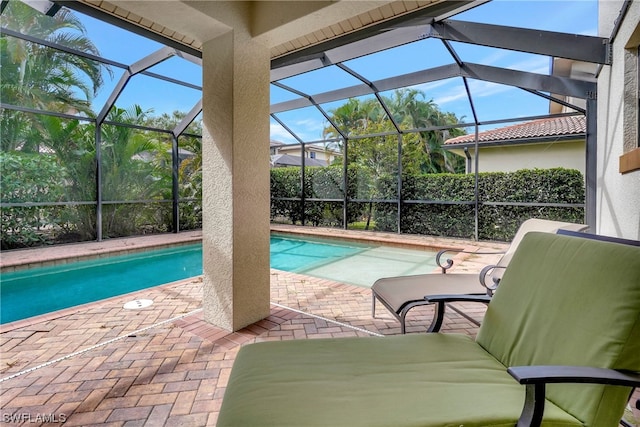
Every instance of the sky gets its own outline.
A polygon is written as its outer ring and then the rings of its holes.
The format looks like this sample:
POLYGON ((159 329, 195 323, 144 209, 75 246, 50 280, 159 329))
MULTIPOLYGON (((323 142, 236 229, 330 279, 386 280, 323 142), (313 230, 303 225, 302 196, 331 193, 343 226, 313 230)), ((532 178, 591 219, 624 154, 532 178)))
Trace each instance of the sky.
MULTIPOLYGON (((486 4, 450 18, 457 20, 587 35, 597 35, 597 0, 559 0, 551 1, 533 0, 494 0, 486 4)), ((344 63, 371 81, 453 63, 452 58, 438 39, 427 39, 418 42, 348 61, 344 63)), ((547 100, 516 88, 469 79, 469 85, 480 121, 507 119, 547 114, 549 104, 547 100)), ((176 110, 187 112, 202 97, 199 91, 178 86, 139 74, 132 79, 115 104, 125 108, 138 104, 158 115, 176 110)), ((121 63, 131 64, 161 48, 160 44, 94 19, 80 15, 89 35, 104 57, 121 63)), ((550 57, 453 42, 454 48, 463 61, 537 73, 548 74, 550 69, 550 57)), ((413 87, 423 92, 426 100, 433 100, 442 111, 452 112, 463 122, 473 122, 473 117, 462 81, 456 78, 413 87)), ((311 95, 361 83, 334 66, 285 79, 280 82, 311 95)), ((304 142, 319 141, 327 122, 315 107, 277 114, 304 142)), ((172 58, 148 70, 199 85, 202 81, 202 71, 200 67, 180 58, 172 58)), ((98 112, 123 73, 123 69, 112 67, 113 77, 105 76, 106 85, 92 103, 98 112)), ((294 144, 296 139, 271 118, 271 139, 294 144)), ((271 104, 298 97, 294 94, 271 85, 271 104)), ((341 105, 341 101, 321 106, 328 112, 341 105)))

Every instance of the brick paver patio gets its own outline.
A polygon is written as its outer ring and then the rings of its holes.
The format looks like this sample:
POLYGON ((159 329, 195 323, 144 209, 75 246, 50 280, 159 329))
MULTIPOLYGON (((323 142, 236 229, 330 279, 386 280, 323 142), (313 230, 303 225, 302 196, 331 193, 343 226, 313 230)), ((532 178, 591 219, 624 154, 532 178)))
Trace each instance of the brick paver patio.
MULTIPOLYGON (((145 290, 58 313, 0 327, 0 415, 3 425, 123 426, 215 426, 223 394, 236 353, 242 345, 255 341, 398 334, 399 323, 381 307, 377 319, 371 318, 371 295, 368 289, 275 270, 271 270, 271 316, 231 335, 204 322, 201 309, 202 279, 195 278, 145 290), (150 307, 132 310, 124 309, 123 304, 134 299, 149 299, 154 302, 150 307)), ((409 332, 421 332, 432 312, 430 307, 420 307, 413 310, 407 325, 409 332)), ((454 313, 446 318, 445 331, 475 334, 476 326, 454 313)), ((478 271, 480 266, 492 262, 487 256, 475 256, 459 262, 458 271, 478 271)), ((483 312, 482 305, 469 304, 464 311, 481 319, 483 312)), ((502 245, 484 245, 497 248, 502 245)))

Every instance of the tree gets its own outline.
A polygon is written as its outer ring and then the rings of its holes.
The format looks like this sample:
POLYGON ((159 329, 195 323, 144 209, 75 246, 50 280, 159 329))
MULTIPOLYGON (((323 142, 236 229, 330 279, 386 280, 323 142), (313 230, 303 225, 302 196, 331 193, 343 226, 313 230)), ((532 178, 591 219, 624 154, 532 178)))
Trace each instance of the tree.
MULTIPOLYGON (((325 138, 340 138, 340 132, 348 137, 347 157, 348 163, 359 165, 357 198, 370 200, 384 197, 379 190, 381 183, 398 176, 398 139, 395 134, 372 137, 354 138, 358 135, 383 134, 396 131, 393 121, 402 129, 408 130, 458 124, 458 119, 454 114, 442 112, 432 100, 425 102, 423 93, 414 89, 401 89, 394 92, 391 97, 383 97, 383 101, 389 110, 390 117, 377 99, 371 98, 362 100, 350 99, 343 105, 331 111, 331 121, 338 129, 330 125, 325 128, 323 134, 325 138)), ((401 162, 403 174, 448 173, 463 172, 465 162, 458 156, 443 149, 442 146, 446 137, 464 134, 460 130, 452 129, 445 132, 435 130, 406 133, 402 135, 402 157, 401 162)), ((369 201, 366 211, 366 228, 368 229, 374 209, 374 203, 369 201)), ((386 198, 392 195, 385 193, 386 198)))
MULTIPOLYGON (((0 38, 1 55, 0 60, 1 96, 4 103, 42 110, 67 113, 71 111, 92 116, 91 100, 103 83, 102 74, 104 70, 110 72, 110 68, 90 59, 2 34, 0 38)), ((92 55, 99 55, 98 49, 86 35, 85 28, 75 15, 64 7, 53 17, 47 16, 18 1, 11 1, 3 14, 3 26, 18 32, 30 35, 92 55)), ((1 149, 6 151, 19 149, 23 151, 38 151, 40 144, 40 123, 30 115, 13 111, 2 111, 2 130, 1 149)))
MULTIPOLYGON (((3 164, 38 165, 28 155, 45 158, 59 169, 43 167, 41 181, 57 184, 56 191, 40 190, 55 205, 37 208, 38 219, 47 219, 47 236, 69 240, 91 240, 96 238, 96 182, 101 184, 103 236, 112 237, 157 230, 166 231, 171 227, 171 203, 157 203, 171 198, 172 184, 171 153, 172 143, 171 134, 141 129, 146 126, 172 130, 186 114, 178 112, 152 117, 137 104, 128 109, 115 106, 109 111, 106 122, 100 126, 101 144, 96 147, 96 123, 49 115, 2 110, 1 150, 21 156, 3 157, 3 164), (97 180, 97 159, 100 159, 100 181, 97 180), (15 159, 27 159, 18 163, 15 159)), ((103 72, 111 70, 96 61, 3 34, 0 38, 1 94, 3 103, 49 112, 64 113, 92 118, 91 100, 103 83, 103 72)), ((3 27, 98 57, 99 51, 88 37, 82 23, 72 12, 63 8, 53 17, 45 16, 19 1, 11 1, 3 12, 3 27)), ((181 196, 193 198, 201 198, 201 140, 194 137, 181 137, 180 146, 194 154, 180 163, 181 196)), ((195 121, 188 131, 194 134, 201 133, 201 124, 195 121)), ((197 217, 201 209, 198 201, 192 209, 197 217)), ((40 200, 22 200, 19 202, 36 202, 40 200)), ((14 233, 15 226, 8 233, 14 233)))
MULTIPOLYGON (((178 172, 178 183, 179 199, 191 199, 180 205, 180 229, 196 229, 202 227, 202 142, 201 138, 190 136, 180 136, 178 141, 180 157, 178 172)), ((175 111, 171 114, 164 113, 159 116, 150 117, 145 121, 145 126, 161 129, 173 129, 185 118, 185 112, 175 111)), ((193 135, 202 135, 202 120, 194 120, 187 128, 186 133, 193 135)), ((172 145, 172 137, 166 133, 163 139, 166 143, 166 154, 170 153, 172 145)), ((171 185, 163 191, 165 199, 171 199, 173 195, 171 185)), ((167 217, 166 222, 171 224, 171 219, 167 217)), ((171 162, 170 155, 165 161, 171 162)))
MULTIPOLYGON (((463 131, 456 129, 445 131, 423 131, 415 133, 403 134, 403 171, 418 173, 455 173, 464 171, 464 160, 442 148, 445 138, 461 135, 463 131)), ((454 125, 459 122, 455 114, 441 111, 433 101, 424 101, 424 93, 414 89, 401 89, 395 91, 391 97, 383 97, 384 102, 388 108, 395 122, 403 129, 411 130, 429 127, 454 125)), ((331 119, 345 135, 349 136, 382 133, 396 130, 380 103, 375 99, 371 98, 366 100, 350 99, 343 105, 331 111, 331 119)), ((370 141, 359 139, 348 147, 349 159, 364 162, 371 162, 362 151, 361 147, 367 147, 364 151, 371 150, 370 141)), ((336 138, 341 135, 333 126, 329 125, 323 131, 324 138, 336 138)))

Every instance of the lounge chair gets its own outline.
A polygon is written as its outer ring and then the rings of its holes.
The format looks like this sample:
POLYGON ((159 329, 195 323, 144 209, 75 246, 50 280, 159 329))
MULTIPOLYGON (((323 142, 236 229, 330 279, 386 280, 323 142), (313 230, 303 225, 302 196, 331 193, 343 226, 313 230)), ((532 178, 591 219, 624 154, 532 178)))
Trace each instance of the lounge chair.
POLYGON ((554 427, 581 426, 616 427, 634 388, 640 384, 640 247, 554 234, 531 232, 524 237, 504 274, 499 288, 492 299, 475 340, 465 335, 433 333, 363 338, 346 338, 265 342, 246 345, 238 353, 228 382, 217 426, 309 426, 424 427, 535 426, 554 427))
MULTIPOLYGON (((443 274, 427 274, 391 277, 378 279, 371 287, 372 295, 372 317, 376 318, 376 302, 378 301, 394 315, 399 321, 402 334, 406 333, 406 316, 411 309, 430 304, 423 296, 430 294, 485 294, 491 296, 512 256, 524 235, 531 231, 539 231, 555 233, 559 228, 577 231, 587 230, 588 225, 539 219, 534 219, 525 220, 519 228, 508 249, 504 252, 474 252, 478 254, 502 254, 500 260, 494 265, 490 265, 483 268, 479 275, 461 273, 445 274, 454 264, 454 260, 448 259, 444 265, 441 260, 444 255, 450 252, 464 253, 464 251, 450 249, 440 250, 436 256, 436 261, 443 274)), ((475 324, 479 324, 476 320, 452 306, 451 308, 475 324)), ((432 331, 435 326, 435 318, 427 330, 432 331)))

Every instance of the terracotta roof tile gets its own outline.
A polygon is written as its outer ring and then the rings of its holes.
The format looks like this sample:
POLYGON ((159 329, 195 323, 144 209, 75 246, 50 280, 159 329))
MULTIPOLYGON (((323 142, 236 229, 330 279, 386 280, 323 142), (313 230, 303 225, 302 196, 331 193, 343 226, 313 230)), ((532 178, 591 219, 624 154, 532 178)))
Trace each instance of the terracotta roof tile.
MULTIPOLYGON (((566 116, 554 118, 546 118, 482 132, 479 133, 479 142, 496 142, 525 139, 538 138, 546 138, 555 136, 576 135, 584 134, 586 131, 586 121, 585 116, 566 116)), ((462 144, 474 142, 475 134, 469 134, 446 140, 443 144, 448 145, 462 144)))

